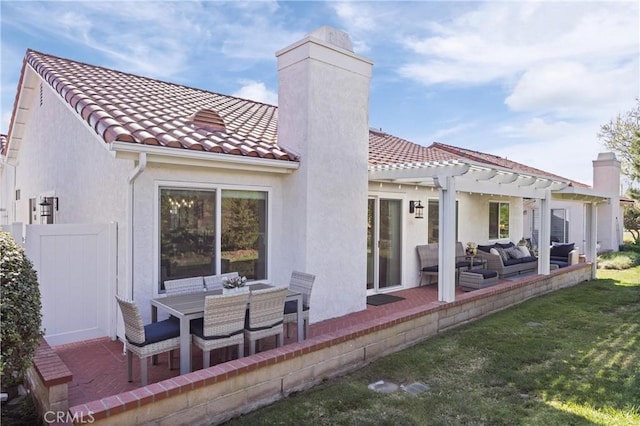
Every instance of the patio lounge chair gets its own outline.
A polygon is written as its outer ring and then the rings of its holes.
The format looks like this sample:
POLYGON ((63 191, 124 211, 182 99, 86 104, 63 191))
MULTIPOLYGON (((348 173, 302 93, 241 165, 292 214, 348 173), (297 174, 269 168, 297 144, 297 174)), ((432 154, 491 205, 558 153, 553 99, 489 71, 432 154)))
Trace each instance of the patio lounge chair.
POLYGON ((284 306, 285 300, 288 290, 285 286, 260 290, 254 290, 250 292, 249 307, 249 313, 245 321, 244 337, 249 341, 250 355, 255 354, 258 341, 263 338, 272 336, 276 336, 276 347, 282 346, 283 340, 283 334, 284 306))
MULTIPOLYGON (((429 276, 429 281, 428 285, 430 285, 432 276, 438 276, 438 260, 439 252, 438 243, 432 243, 425 245, 418 245, 416 247, 420 261, 420 281, 419 285, 422 285, 424 275, 429 276)), ((456 247, 456 261, 455 265, 457 276, 462 268, 470 269, 472 265, 466 254, 465 250, 461 242, 457 242, 456 247)))
POLYGON ((161 353, 170 352, 169 359, 169 368, 172 369, 173 359, 173 350, 180 348, 180 329, 178 321, 166 320, 144 325, 137 305, 133 302, 123 298, 116 296, 117 301, 123 316, 125 327, 126 346, 128 371, 128 381, 132 383, 132 358, 134 353, 140 358, 141 380, 142 386, 146 386, 148 382, 147 365, 148 358, 161 353))
POLYGON ((204 285, 208 291, 212 290, 221 289, 223 288, 223 278, 233 278, 239 276, 238 272, 230 272, 216 275, 204 276, 204 285))
MULTIPOLYGON (((302 318, 305 324, 304 333, 304 338, 306 339, 308 335, 309 321, 309 307, 311 292, 315 279, 315 275, 296 271, 293 271, 289 283, 289 289, 301 293, 303 298, 302 318)), ((285 303, 284 314, 284 322, 287 326, 287 336, 289 336, 289 325, 298 321, 297 314, 297 301, 289 301, 285 303)))
POLYGON ((427 285, 431 285, 431 277, 433 276, 438 277, 438 245, 434 243, 431 244, 421 245, 416 246, 416 248, 420 262, 420 280, 419 285, 422 285, 425 276, 429 276, 429 281, 427 285))
POLYGON ((184 278, 182 279, 168 280, 164 282, 165 290, 167 295, 185 294, 200 291, 201 293, 204 289, 203 284, 203 279, 202 275, 197 277, 184 278))
POLYGON ((190 322, 191 332, 194 345, 203 350, 203 368, 208 368, 210 364, 210 354, 212 349, 225 348, 236 345, 238 346, 238 358, 242 358, 244 354, 244 328, 247 305, 249 301, 249 291, 235 294, 206 296, 204 317, 190 322))

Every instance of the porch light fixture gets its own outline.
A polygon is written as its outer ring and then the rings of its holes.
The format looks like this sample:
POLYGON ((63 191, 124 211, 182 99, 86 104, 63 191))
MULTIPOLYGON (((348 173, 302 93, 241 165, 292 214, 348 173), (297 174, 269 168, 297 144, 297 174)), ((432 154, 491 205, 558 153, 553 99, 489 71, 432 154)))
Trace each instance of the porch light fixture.
POLYGON ((58 197, 43 197, 43 201, 39 204, 41 208, 40 213, 41 217, 49 217, 53 216, 53 210, 58 211, 58 197))
POLYGON ((409 204, 409 211, 410 215, 415 213, 415 217, 416 219, 420 219, 424 218, 423 213, 424 208, 421 204, 420 200, 416 200, 418 201, 410 201, 409 204))

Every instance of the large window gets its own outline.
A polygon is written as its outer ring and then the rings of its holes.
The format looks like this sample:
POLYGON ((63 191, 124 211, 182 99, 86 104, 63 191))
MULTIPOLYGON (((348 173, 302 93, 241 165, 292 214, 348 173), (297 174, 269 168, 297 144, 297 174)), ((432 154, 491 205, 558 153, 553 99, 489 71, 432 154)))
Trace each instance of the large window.
POLYGON ((222 217, 221 254, 221 273, 236 272, 250 280, 266 279, 267 252, 266 254, 267 230, 266 226, 267 220, 267 197, 265 192, 255 191, 222 190, 222 204, 221 213, 222 217))
POLYGON ((489 239, 496 239, 509 238, 509 203, 495 202, 489 202, 489 239))
POLYGON ((568 239, 569 221, 567 215, 567 211, 564 209, 551 209, 551 227, 550 232, 551 242, 555 242, 566 243, 568 239))
POLYGON ((216 274, 216 264, 215 260, 216 246, 215 230, 216 194, 215 190, 172 189, 160 188, 160 272, 161 290, 165 280, 216 274))
MULTIPOLYGON (((439 243, 439 199, 429 199, 428 202, 427 209, 428 243, 439 243)), ((458 201, 456 201, 456 238, 456 242, 458 239, 458 201)))
POLYGON ((160 188, 160 233, 160 290, 164 289, 163 284, 165 280, 196 276, 203 276, 235 271, 251 280, 266 279, 267 252, 267 193, 258 191, 168 188, 160 188), (216 235, 216 229, 221 229, 221 235, 216 235))

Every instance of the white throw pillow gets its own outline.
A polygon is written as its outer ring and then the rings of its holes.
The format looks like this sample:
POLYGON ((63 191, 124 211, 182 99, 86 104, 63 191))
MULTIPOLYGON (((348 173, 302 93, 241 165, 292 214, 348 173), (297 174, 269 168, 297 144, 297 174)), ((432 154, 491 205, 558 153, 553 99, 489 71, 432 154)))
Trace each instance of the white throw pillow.
POLYGON ((527 257, 531 256, 531 255, 528 249, 525 245, 522 245, 518 246, 518 248, 523 254, 523 255, 527 257))
POLYGON ((496 255, 500 255, 500 254, 495 248, 491 248, 490 250, 490 254, 496 255))

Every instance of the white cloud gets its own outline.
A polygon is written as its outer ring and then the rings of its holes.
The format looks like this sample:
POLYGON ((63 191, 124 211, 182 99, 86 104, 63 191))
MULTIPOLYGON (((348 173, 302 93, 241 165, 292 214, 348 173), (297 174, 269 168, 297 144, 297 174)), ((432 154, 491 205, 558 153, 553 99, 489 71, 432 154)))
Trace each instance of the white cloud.
POLYGON ((564 61, 559 61, 552 63, 544 64, 525 72, 516 84, 511 94, 506 98, 505 102, 513 111, 553 112, 560 117, 571 117, 589 116, 602 110, 611 108, 618 109, 620 99, 630 98, 630 94, 639 93, 638 84, 638 61, 631 62, 626 65, 613 69, 608 69, 601 71, 587 68, 583 63, 564 61))
POLYGON ((250 80, 242 80, 240 83, 244 85, 231 96, 233 96, 273 105, 277 105, 278 99, 277 93, 268 89, 264 83, 250 80))
POLYGON ((422 139, 428 141, 442 141, 446 137, 452 137, 458 135, 464 135, 469 133, 470 129, 474 128, 477 124, 476 122, 465 122, 448 127, 438 129, 437 131, 433 133, 421 138, 422 139))
POLYGON ((419 34, 404 39, 405 47, 416 55, 413 60, 406 63, 399 71, 404 75, 427 84, 440 83, 465 84, 512 78, 538 64, 561 59, 583 61, 588 64, 615 66, 621 58, 627 58, 638 53, 637 29, 638 25, 638 6, 631 2, 558 3, 554 2, 486 2, 480 3, 477 9, 461 14, 446 25, 430 22, 424 26, 433 32, 427 36, 419 34))
POLYGON ((567 178, 588 184, 592 184, 592 160, 597 159, 597 153, 607 151, 598 141, 596 137, 598 129, 598 124, 575 123, 564 121, 549 121, 539 118, 535 118, 521 124, 502 126, 499 131, 510 139, 512 142, 495 148, 489 152, 567 178))
POLYGON ((619 98, 634 98, 638 93, 638 53, 640 49, 638 38, 638 4, 631 2, 564 2, 492 2, 480 4, 477 9, 463 14, 447 25, 430 23, 426 26, 433 31, 433 35, 405 37, 405 47, 415 54, 415 58, 399 68, 401 75, 425 84, 479 85, 498 81, 511 92, 505 102, 516 111, 538 111, 544 109, 548 113, 589 115, 592 108, 602 110, 602 104, 620 106, 619 98))

